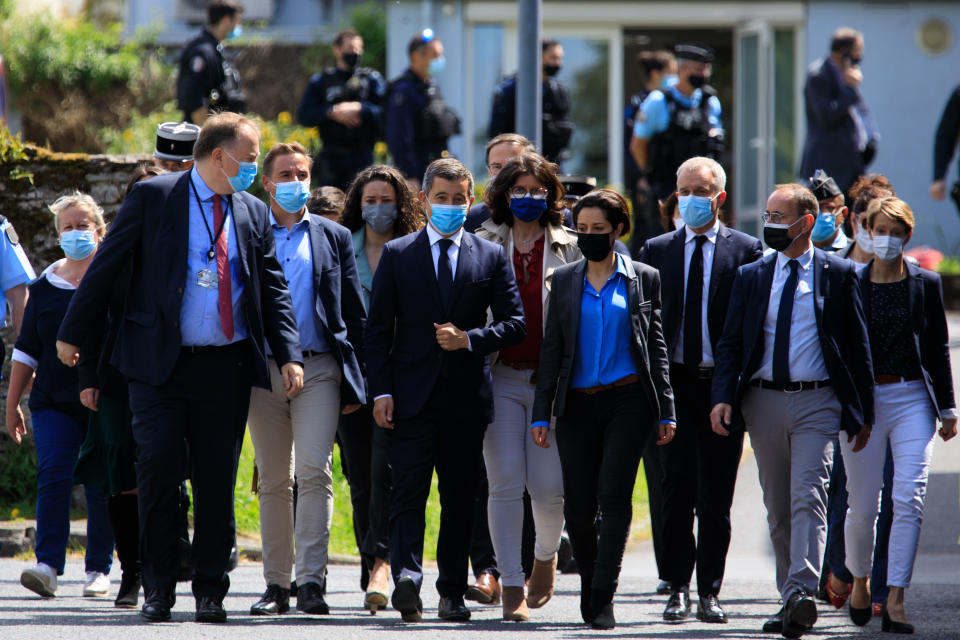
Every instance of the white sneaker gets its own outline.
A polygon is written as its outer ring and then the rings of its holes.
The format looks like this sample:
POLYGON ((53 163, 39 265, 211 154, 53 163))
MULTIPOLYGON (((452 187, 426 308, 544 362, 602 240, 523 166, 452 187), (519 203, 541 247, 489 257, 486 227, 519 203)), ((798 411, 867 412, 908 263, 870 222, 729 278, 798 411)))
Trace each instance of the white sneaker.
POLYGON ((86 582, 83 591, 83 597, 104 597, 109 594, 110 582, 109 576, 99 572, 89 570, 86 574, 86 582))
POLYGON ((20 581, 23 586, 43 597, 55 597, 57 588, 57 573, 55 569, 44 563, 38 563, 35 567, 31 567, 23 570, 21 574, 20 581))

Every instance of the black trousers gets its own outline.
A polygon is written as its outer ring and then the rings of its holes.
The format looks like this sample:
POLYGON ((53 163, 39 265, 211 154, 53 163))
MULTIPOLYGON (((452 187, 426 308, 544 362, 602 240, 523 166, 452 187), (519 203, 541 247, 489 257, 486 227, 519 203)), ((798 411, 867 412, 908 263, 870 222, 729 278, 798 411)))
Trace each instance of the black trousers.
POLYGON ((675 439, 660 448, 664 472, 663 578, 677 587, 689 584, 696 565, 697 589, 700 596, 719 595, 731 533, 730 513, 743 443, 743 430, 722 437, 711 430, 709 417, 711 380, 699 378, 684 366, 671 366, 671 382, 673 386, 678 423, 675 439), (696 540, 693 532, 694 514, 698 522, 696 540))
POLYGON ((661 459, 660 447, 657 443, 658 437, 658 429, 652 429, 642 455, 643 465, 647 488, 648 502, 651 524, 651 530, 654 554, 660 580, 666 580, 663 569, 663 513, 664 503, 662 483, 663 479, 663 470, 661 459))
POLYGON ((183 480, 183 470, 187 463, 184 438, 189 446, 189 467, 194 499, 194 535, 192 553, 194 595, 223 599, 229 587, 227 568, 235 538, 234 495, 237 468, 248 412, 254 365, 250 346, 246 341, 194 353, 183 350, 169 379, 159 387, 132 381, 129 386, 134 438, 137 444, 137 481, 139 504, 140 545, 145 589, 149 592, 158 589, 174 592, 179 568, 177 544, 180 533, 180 495, 174 488, 183 480))
POLYGON ((372 416, 372 407, 369 403, 354 412, 341 417, 338 427, 337 440, 340 447, 342 468, 350 488, 355 540, 362 559, 361 590, 367 589, 368 574, 377 558, 389 559, 389 508, 392 483, 387 455, 387 433, 374 423, 372 416))
POLYGON ((441 597, 462 597, 467 588, 469 546, 472 534, 476 491, 482 454, 482 442, 486 424, 470 422, 462 417, 456 402, 464 390, 451 388, 441 377, 422 411, 412 419, 397 419, 393 430, 389 432, 389 459, 393 477, 390 517, 391 530, 390 545, 391 569, 395 581, 405 577, 411 578, 419 591, 423 581, 422 564, 426 506, 434 468, 438 477, 441 512, 437 551, 439 575, 436 586, 441 597))
POLYGON ((357 173, 367 167, 373 164, 373 150, 369 149, 360 149, 351 153, 325 153, 321 150, 314 160, 312 172, 314 186, 331 186, 336 187, 346 192, 357 173))
POLYGON ((655 420, 639 383, 590 394, 572 391, 568 394, 565 415, 557 420, 557 442, 562 469, 565 500, 564 511, 568 533, 581 576, 581 585, 615 593, 632 517, 632 494, 642 453, 655 420))

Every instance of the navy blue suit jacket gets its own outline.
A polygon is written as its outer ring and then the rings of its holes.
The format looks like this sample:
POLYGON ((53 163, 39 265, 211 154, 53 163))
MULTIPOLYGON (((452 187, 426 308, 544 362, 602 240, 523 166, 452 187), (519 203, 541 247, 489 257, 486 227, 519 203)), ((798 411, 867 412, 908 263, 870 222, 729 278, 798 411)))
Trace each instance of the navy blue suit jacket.
MULTIPOLYGON (((107 305, 116 279, 127 262, 132 262, 131 283, 110 362, 127 378, 152 385, 161 385, 169 378, 180 354, 182 343, 179 324, 183 288, 187 278, 189 171, 159 176, 136 185, 124 202, 73 298, 60 328, 58 339, 74 345, 82 345, 91 332, 104 329, 98 319, 107 305)), ((255 367, 254 384, 269 389, 270 385, 264 342, 265 337, 279 365, 302 361, 296 320, 281 268, 276 260, 274 238, 266 207, 259 199, 245 192, 232 195, 232 212, 244 279, 243 305, 246 318, 248 341, 253 352, 255 367)))
MULTIPOLYGON (((873 376, 866 321, 862 303, 860 284, 854 263, 814 248, 814 308, 824 364, 842 408, 840 426, 851 436, 856 434, 864 424, 872 425, 874 418, 873 395, 873 376)), ((778 253, 772 253, 760 260, 739 268, 733 286, 723 334, 715 352, 715 369, 712 388, 712 404, 725 403, 734 405, 732 428, 743 428, 744 424, 739 408, 743 393, 762 363, 765 348, 763 329, 778 253)))
POLYGON ((342 370, 341 404, 366 404, 366 389, 363 372, 358 357, 362 349, 363 332, 366 315, 350 230, 318 215, 308 214, 313 267, 316 317, 325 331, 325 339, 342 370))
MULTIPOLYGON (((638 260, 659 270, 661 278, 662 320, 667 348, 668 358, 672 358, 683 323, 683 310, 686 292, 684 274, 686 230, 683 228, 646 240, 638 260)), ((707 325, 711 348, 714 353, 723 330, 733 281, 740 266, 756 261, 762 256, 762 247, 758 239, 720 224, 714 249, 707 303, 707 325)))
MULTIPOLYGON (((914 342, 924 381, 933 406, 938 415, 944 410, 955 408, 954 388, 950 361, 948 329, 943 300, 941 280, 939 275, 905 261, 908 273, 909 305, 914 342)), ((863 305, 866 318, 871 316, 871 297, 868 282, 872 261, 859 272, 863 285, 863 305)))
POLYGON ((385 245, 374 277, 365 341, 365 359, 371 396, 393 394, 395 419, 408 419, 417 415, 424 407, 441 375, 463 394, 458 405, 459 417, 470 423, 488 424, 494 417, 488 354, 522 341, 526 334, 523 308, 512 269, 501 246, 465 232, 462 237, 453 288, 452 308, 447 312, 443 307, 426 229, 389 242, 385 245), (434 325, 447 322, 468 333, 472 350, 443 351, 437 343, 434 325), (488 325, 488 308, 492 311, 493 321, 488 325))

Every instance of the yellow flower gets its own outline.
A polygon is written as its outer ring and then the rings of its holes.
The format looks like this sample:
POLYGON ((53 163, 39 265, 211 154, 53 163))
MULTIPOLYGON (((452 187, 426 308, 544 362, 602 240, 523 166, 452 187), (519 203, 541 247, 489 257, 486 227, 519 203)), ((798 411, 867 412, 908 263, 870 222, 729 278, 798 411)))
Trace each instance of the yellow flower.
POLYGON ((129 129, 125 129, 122 135, 122 139, 126 142, 132 142, 134 137, 133 131, 129 129))
POLYGON ((287 126, 292 123, 292 119, 291 114, 287 111, 281 111, 277 117, 277 121, 282 125, 287 126))
POLYGON ((19 509, 15 508, 11 510, 11 514, 10 515, 11 519, 15 519, 18 517, 19 513, 19 509))
POLYGON ((374 152, 377 155, 382 155, 387 153, 387 146, 385 142, 380 141, 375 143, 374 152))

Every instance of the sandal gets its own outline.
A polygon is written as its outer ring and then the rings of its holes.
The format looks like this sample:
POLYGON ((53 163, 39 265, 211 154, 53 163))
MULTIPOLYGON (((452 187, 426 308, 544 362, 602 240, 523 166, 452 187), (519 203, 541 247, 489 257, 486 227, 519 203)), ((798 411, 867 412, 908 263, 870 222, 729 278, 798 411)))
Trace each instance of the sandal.
POLYGON ((826 591, 831 603, 836 609, 840 609, 844 606, 852 591, 852 585, 845 583, 847 586, 847 590, 842 593, 837 593, 833 588, 831 583, 836 577, 829 571, 826 586, 826 591))

